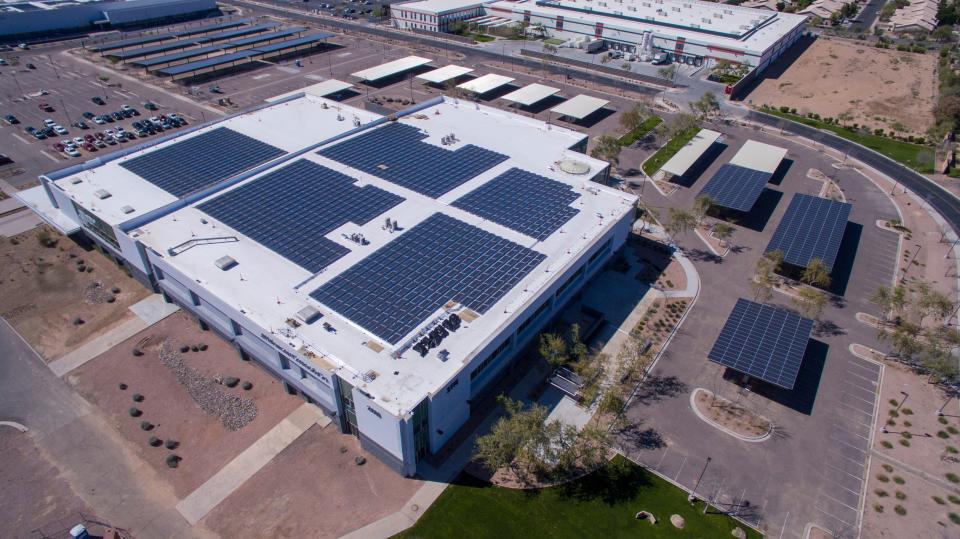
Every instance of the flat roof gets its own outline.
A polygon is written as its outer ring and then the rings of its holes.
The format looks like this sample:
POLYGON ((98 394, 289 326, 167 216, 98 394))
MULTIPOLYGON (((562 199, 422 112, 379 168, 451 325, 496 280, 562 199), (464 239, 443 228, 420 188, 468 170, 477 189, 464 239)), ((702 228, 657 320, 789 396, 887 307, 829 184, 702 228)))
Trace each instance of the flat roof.
POLYGON ((730 164, 759 171, 766 172, 772 175, 777 169, 787 153, 787 149, 748 139, 729 162, 730 164))
POLYGON ((509 83, 515 80, 514 78, 502 75, 490 73, 458 85, 457 87, 467 91, 479 94, 484 94, 509 83))
POLYGON ((580 94, 555 107, 549 110, 559 115, 578 119, 582 119, 586 117, 607 105, 610 101, 582 94, 580 94))
POLYGON ((483 4, 483 0, 421 0, 398 4, 394 4, 393 8, 398 8, 402 7, 428 13, 432 13, 436 14, 474 7, 479 7, 483 4))
POLYGON ((353 87, 353 84, 335 79, 330 79, 296 90, 295 90, 265 99, 266 102, 276 102, 300 93, 304 93, 318 97, 324 97, 342 92, 353 87))
MULTIPOLYGON (((130 234, 192 283, 273 333, 272 339, 301 352, 369 394, 390 413, 403 417, 427 395, 439 391, 524 312, 539 295, 591 252, 620 219, 631 214, 637 197, 590 181, 609 165, 570 149, 587 135, 483 105, 441 97, 389 122, 332 101, 307 95, 241 118, 258 126, 255 137, 288 150, 284 140, 304 147, 303 129, 274 120, 259 123, 259 115, 275 115, 274 109, 295 115, 301 125, 333 126, 342 129, 354 129, 350 116, 364 114, 362 129, 287 160, 135 230, 130 234), (387 160, 392 147, 369 139, 381 133, 398 134, 394 147, 417 145, 423 159, 437 151, 460 152, 475 147, 507 156, 506 160, 478 173, 439 197, 427 196, 387 179, 385 168, 368 173, 326 156, 326 150, 364 139, 387 160), (567 220, 538 240, 510 219, 535 224, 529 211, 520 215, 489 206, 489 192, 526 175, 526 198, 492 198, 518 211, 526 205, 539 206, 540 185, 556 193, 550 206, 567 208, 567 220), (285 256, 291 242, 317 242, 337 251, 318 273, 285 256), (464 313, 462 326, 443 338, 441 346, 420 353, 412 347, 422 333, 453 313, 464 313), (473 283, 456 289, 467 295, 439 305, 430 302, 447 296, 444 279, 430 278, 436 268, 446 268, 473 283), (167 250, 195 236, 236 236, 237 242, 209 244, 172 255, 167 250), (320 312, 320 321, 293 328, 285 322, 308 305, 320 312), (590 172, 583 174, 566 173, 555 162, 576 160, 590 172), (397 329, 377 316, 407 315, 416 312, 397 329), (495 289, 486 278, 502 271, 516 272, 495 289), (238 264, 235 270, 223 271, 214 262, 224 256, 231 256, 238 264), (369 286, 354 287, 349 283, 364 282, 376 275, 390 275, 388 283, 371 281, 369 286), (477 264, 491 267, 482 282, 475 279, 477 264), (309 173, 311 181, 274 181, 279 177, 296 178, 309 173), (422 275, 404 271, 412 264, 429 270, 422 275), (508 256, 512 264, 489 258, 489 252, 508 256), (487 303, 475 303, 468 290, 481 294, 487 303), (341 106, 346 122, 331 118, 341 106), (315 218, 290 220, 305 210, 315 218), (455 266, 444 266, 447 255, 458 261, 455 266), (425 256, 403 256, 409 248, 425 256), (438 242, 425 251, 423 241, 438 242), (445 234, 451 227, 465 234, 445 234), (267 219, 246 214, 260 211, 267 219), (397 228, 384 226, 387 217, 397 228), (350 240, 361 233, 364 242, 350 240)), ((430 163, 418 163, 413 153, 411 174, 430 163)), ((293 254, 317 252, 295 247, 293 254)))
POLYGON ((415 56, 409 56, 356 72, 351 75, 365 81, 375 81, 390 76, 414 69, 430 63, 431 59, 415 56))
POLYGON ((421 79, 434 84, 441 84, 449 80, 465 75, 474 71, 472 68, 451 64, 416 76, 416 78, 421 79))
POLYGON ((502 96, 503 99, 517 103, 523 106, 529 106, 558 93, 560 89, 537 83, 534 83, 502 96))
POLYGON ((701 129, 688 143, 674 154, 660 169, 675 176, 681 176, 686 173, 689 169, 720 137, 721 133, 711 130, 705 129, 701 129))

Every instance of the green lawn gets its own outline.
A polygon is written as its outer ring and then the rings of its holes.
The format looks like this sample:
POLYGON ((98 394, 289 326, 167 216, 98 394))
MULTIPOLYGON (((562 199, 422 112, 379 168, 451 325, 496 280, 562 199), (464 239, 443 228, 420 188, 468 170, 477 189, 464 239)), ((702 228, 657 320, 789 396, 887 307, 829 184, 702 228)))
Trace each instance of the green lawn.
POLYGON ((475 41, 479 43, 495 41, 494 37, 489 35, 478 33, 471 33, 466 36, 471 38, 475 41))
MULTIPOLYGON (((536 490, 520 490, 495 487, 464 474, 457 482, 449 487, 413 527, 394 537, 409 539, 455 538, 460 539, 483 538, 507 539, 514 538, 573 538, 596 537, 617 538, 624 537, 667 538, 730 539, 732 530, 740 524, 721 514, 703 514, 701 505, 694 507, 686 502, 686 493, 617 455, 605 468, 574 482, 556 487, 536 490), (649 511, 659 520, 656 525, 634 519, 634 515, 641 510, 649 511), (685 520, 685 530, 675 529, 668 520, 672 514, 680 514, 685 520)), ((739 525, 754 539, 762 537, 754 529, 739 525)))
POLYGON ((700 127, 694 127, 677 135, 661 148, 643 164, 643 170, 648 176, 652 176, 674 155, 682 148, 700 131, 700 127))
POLYGON ((544 43, 557 46, 562 45, 565 41, 560 39, 554 38, 546 38, 548 39, 544 39, 544 43))
POLYGON ((774 109, 763 109, 763 112, 810 126, 819 129, 827 130, 839 136, 874 150, 908 167, 921 173, 933 173, 933 149, 929 147, 870 134, 865 134, 852 129, 789 113, 784 113, 774 109))
POLYGON ((625 134, 618 139, 621 146, 629 146, 642 138, 661 123, 662 123, 662 119, 656 116, 652 116, 646 120, 637 128, 625 134))

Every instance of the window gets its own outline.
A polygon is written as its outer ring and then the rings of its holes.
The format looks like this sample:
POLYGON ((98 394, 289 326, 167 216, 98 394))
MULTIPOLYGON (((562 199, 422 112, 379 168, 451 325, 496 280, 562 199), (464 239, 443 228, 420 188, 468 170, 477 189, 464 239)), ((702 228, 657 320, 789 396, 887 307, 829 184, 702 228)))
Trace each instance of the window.
POLYGON ((475 380, 484 370, 506 350, 508 349, 511 343, 511 339, 509 338, 502 343, 486 358, 476 367, 471 372, 470 377, 471 381, 475 380))
POLYGON ((446 387, 446 393, 449 393, 458 386, 459 382, 459 379, 457 378, 446 387))
POLYGON ((585 266, 581 266, 578 270, 571 275, 558 289, 556 295, 558 297, 562 296, 570 287, 576 281, 584 274, 585 270, 585 266))
POLYGON ((531 324, 539 318, 542 313, 551 307, 551 301, 549 299, 539 306, 536 311, 523 322, 519 327, 516 334, 521 334, 528 329, 531 324))
POLYGON ((608 239, 599 249, 590 256, 588 263, 591 264, 595 262, 599 257, 603 255, 609 250, 612 243, 612 239, 608 239))

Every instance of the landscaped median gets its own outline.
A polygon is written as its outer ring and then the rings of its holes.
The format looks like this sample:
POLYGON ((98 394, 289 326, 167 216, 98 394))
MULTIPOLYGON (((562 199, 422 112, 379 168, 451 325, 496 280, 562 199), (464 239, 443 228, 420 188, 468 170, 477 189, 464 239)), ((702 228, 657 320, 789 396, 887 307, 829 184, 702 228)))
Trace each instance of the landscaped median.
POLYGON ((449 487, 413 527, 395 537, 400 538, 428 538, 457 537, 461 539, 495 537, 499 539, 520 538, 642 537, 648 538, 681 537, 729 539, 738 526, 745 534, 740 537, 759 538, 761 534, 718 511, 708 511, 704 514, 702 503, 690 504, 687 499, 687 493, 620 456, 616 456, 601 469, 571 482, 554 487, 538 489, 514 489, 499 487, 464 474, 449 487), (635 517, 641 511, 651 514, 656 520, 656 524, 635 517), (682 517, 683 530, 676 528, 670 521, 673 514, 682 517))
POLYGON ((618 141, 622 147, 627 147, 642 139, 663 121, 659 116, 653 116, 646 119, 641 125, 621 136, 618 141))
POLYGON ((814 128, 828 131, 836 135, 871 149, 918 172, 928 174, 933 172, 934 151, 932 147, 862 132, 852 128, 802 116, 798 114, 788 113, 772 108, 760 108, 761 112, 806 125, 814 128))
POLYGON ((643 163, 642 168, 644 173, 651 177, 674 155, 689 142, 693 139, 700 130, 699 124, 681 132, 674 137, 643 163))

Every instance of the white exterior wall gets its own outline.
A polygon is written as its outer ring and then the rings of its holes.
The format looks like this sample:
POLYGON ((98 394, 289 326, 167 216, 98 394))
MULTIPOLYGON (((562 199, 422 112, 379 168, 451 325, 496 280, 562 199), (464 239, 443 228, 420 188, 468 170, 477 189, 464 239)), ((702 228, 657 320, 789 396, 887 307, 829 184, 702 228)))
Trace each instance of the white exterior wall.
POLYGON ((437 32, 443 32, 448 31, 450 23, 470 19, 484 14, 483 5, 479 2, 475 5, 458 9, 440 12, 433 12, 420 9, 410 4, 394 4, 391 8, 391 17, 395 26, 401 29, 419 29, 437 32))
POLYGON ((410 452, 405 452, 405 448, 403 432, 408 424, 386 411, 365 393, 354 386, 352 391, 358 428, 364 437, 377 444, 379 448, 386 451, 395 458, 403 463, 403 472, 411 475, 415 468, 411 445, 410 452))

